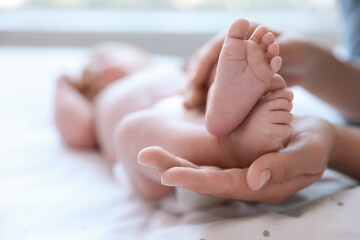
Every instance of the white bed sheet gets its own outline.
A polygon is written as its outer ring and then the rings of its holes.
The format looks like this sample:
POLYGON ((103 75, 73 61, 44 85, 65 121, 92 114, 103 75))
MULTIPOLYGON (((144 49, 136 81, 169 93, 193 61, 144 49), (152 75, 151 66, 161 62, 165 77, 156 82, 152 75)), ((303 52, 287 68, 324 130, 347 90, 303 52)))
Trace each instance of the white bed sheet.
MULTIPOLYGON (((250 206, 240 202, 225 202, 214 204, 202 209, 195 209, 182 214, 175 214, 166 210, 174 206, 193 207, 190 203, 175 197, 169 198, 158 204, 151 204, 142 201, 131 193, 121 166, 116 167, 116 178, 112 177, 112 171, 95 151, 76 151, 66 148, 59 140, 52 121, 52 98, 55 77, 64 70, 74 69, 78 68, 85 54, 84 49, 57 48, 46 49, 2 48, 0 50, 0 208, 0 239, 91 239, 204 239, 208 240, 245 239, 360 239, 360 189, 355 181, 330 170, 326 172, 322 179, 278 206, 269 206, 265 204, 250 206)), ((336 111, 309 95, 301 89, 295 89, 295 113, 320 115, 336 122, 343 122, 336 111)), ((179 191, 179 195, 195 202, 205 200, 195 194, 179 191)))

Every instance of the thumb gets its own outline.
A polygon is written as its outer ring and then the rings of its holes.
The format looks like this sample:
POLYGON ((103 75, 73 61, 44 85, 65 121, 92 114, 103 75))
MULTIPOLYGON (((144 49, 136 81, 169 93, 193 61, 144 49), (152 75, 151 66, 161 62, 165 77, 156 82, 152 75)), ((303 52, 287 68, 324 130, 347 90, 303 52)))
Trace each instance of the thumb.
POLYGON ((319 174, 319 172, 314 164, 316 160, 314 161, 313 157, 302 154, 296 151, 287 151, 285 152, 274 152, 263 155, 252 163, 247 174, 247 182, 250 189, 257 191, 261 189, 266 185, 273 183, 277 183, 282 182, 294 177, 305 174, 310 175, 315 175, 319 174))

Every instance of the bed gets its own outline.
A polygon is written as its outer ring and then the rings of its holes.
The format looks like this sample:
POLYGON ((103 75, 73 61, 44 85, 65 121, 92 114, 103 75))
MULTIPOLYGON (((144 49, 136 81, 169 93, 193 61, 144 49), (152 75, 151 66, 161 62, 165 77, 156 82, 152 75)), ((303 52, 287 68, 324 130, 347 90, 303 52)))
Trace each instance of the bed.
MULTIPOLYGON (((58 136, 54 127, 52 116, 53 93, 56 76, 63 71, 74 70, 79 67, 86 53, 85 49, 77 48, 18 48, 0 47, 0 54, 0 207, 0 240, 23 239, 87 239, 91 240, 104 239, 167 239, 212 240, 255 239, 360 239, 360 187, 356 181, 329 169, 319 181, 298 193, 277 207, 264 204, 250 205, 237 201, 220 201, 180 189, 172 196, 159 203, 148 203, 141 200, 132 193, 121 165, 111 168, 105 164, 100 155, 94 151, 78 151, 72 150, 63 145, 58 136)), ((337 123, 343 123, 341 116, 329 106, 315 98, 300 88, 295 88, 294 114, 316 114, 337 123)), ((159 64, 177 61, 167 57, 157 57, 154 61, 159 64)))

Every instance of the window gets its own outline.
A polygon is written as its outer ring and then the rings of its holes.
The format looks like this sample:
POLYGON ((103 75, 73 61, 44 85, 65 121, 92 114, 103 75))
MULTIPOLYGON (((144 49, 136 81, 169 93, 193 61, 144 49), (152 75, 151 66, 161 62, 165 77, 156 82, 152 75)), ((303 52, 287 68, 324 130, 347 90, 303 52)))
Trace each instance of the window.
POLYGON ((308 10, 319 9, 325 9, 333 7, 336 0, 271 0, 273 1, 266 0, 0 0, 0 8, 6 9, 9 8, 32 7, 39 8, 114 8, 139 9, 184 10, 231 10, 254 9, 304 9, 308 10))
POLYGON ((43 46, 89 46, 102 41, 122 41, 135 44, 155 53, 180 55, 188 55, 205 42, 208 38, 227 27, 235 18, 242 17, 265 24, 273 29, 286 32, 291 31, 304 33, 315 41, 326 41, 325 45, 331 47, 338 43, 337 34, 338 24, 336 10, 336 0, 195 0, 0 0, 0 33, 0 45, 43 46))

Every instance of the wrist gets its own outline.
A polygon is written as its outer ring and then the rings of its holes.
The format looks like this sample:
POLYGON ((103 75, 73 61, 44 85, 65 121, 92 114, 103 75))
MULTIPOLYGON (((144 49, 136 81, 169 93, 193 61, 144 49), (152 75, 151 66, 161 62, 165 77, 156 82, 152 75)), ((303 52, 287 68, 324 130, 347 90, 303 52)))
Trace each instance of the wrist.
POLYGON ((340 155, 341 151, 341 144, 344 134, 343 130, 341 126, 333 125, 332 124, 333 134, 334 132, 333 142, 329 158, 329 167, 336 170, 340 168, 340 164, 339 161, 341 161, 340 155))
POLYGON ((308 51, 309 55, 308 60, 308 68, 304 72, 304 77, 302 82, 300 82, 300 86, 301 86, 308 90, 312 89, 318 85, 322 85, 322 81, 326 80, 326 74, 330 68, 328 67, 332 65, 333 55, 329 51, 318 46, 313 44, 307 43, 306 50, 305 49, 302 51, 308 51))

